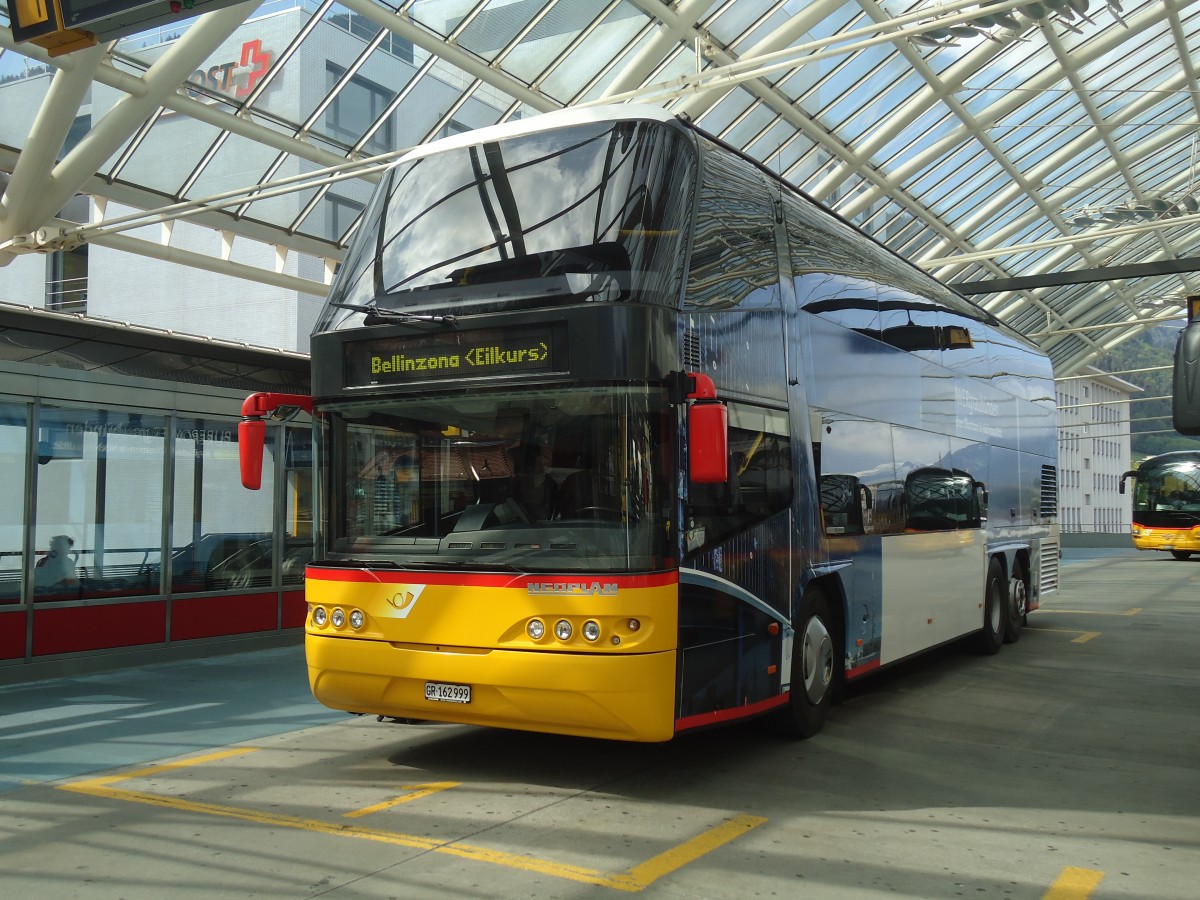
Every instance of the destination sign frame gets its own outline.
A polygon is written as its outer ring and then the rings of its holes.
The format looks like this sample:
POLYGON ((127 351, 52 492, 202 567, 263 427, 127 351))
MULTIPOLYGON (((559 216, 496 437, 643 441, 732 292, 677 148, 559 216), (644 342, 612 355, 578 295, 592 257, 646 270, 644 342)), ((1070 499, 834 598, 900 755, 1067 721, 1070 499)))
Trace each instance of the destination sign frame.
POLYGON ((566 370, 565 327, 559 324, 538 325, 393 336, 361 341, 349 341, 343 345, 343 371, 345 388, 393 386, 450 380, 474 380, 507 376, 551 373, 566 370))

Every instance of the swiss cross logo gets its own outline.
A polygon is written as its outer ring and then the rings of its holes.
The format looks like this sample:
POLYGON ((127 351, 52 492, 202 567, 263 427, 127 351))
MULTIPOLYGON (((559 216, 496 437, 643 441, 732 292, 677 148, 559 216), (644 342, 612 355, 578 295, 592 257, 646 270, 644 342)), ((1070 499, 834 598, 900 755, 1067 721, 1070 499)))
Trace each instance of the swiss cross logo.
POLYGON ((247 77, 246 85, 238 89, 237 94, 239 98, 249 95, 266 73, 272 58, 272 53, 262 51, 262 43, 259 39, 243 43, 240 65, 244 67, 250 67, 247 77))
MULTIPOLYGON (((188 78, 188 82, 203 88, 240 99, 245 98, 253 92, 270 68, 274 54, 263 50, 261 39, 247 41, 241 46, 240 61, 230 61, 195 70, 188 78)), ((199 96, 199 92, 194 92, 192 96, 199 96)))

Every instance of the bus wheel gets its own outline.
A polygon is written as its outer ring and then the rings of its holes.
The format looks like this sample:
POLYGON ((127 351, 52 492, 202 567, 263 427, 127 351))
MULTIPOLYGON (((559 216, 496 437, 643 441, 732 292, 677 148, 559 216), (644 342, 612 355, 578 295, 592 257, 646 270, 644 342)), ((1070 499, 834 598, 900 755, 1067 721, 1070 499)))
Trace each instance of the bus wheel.
POLYGON ((777 714, 776 721, 780 731, 790 736, 808 738, 821 731, 831 705, 837 674, 837 663, 828 602, 821 591, 814 587, 806 591, 802 604, 802 611, 793 644, 790 697, 788 705, 777 714))
POLYGON ((1172 550, 1171 555, 1178 560, 1186 560, 1190 558, 1193 552, 1189 551, 1172 550))
POLYGON ((1007 593, 1002 568, 998 560, 993 558, 990 562, 986 582, 983 615, 983 627, 979 637, 979 648, 985 655, 993 655, 999 651, 1004 640, 1007 616, 1007 593))
POLYGON ((1019 562, 1014 562, 1013 570, 1008 585, 1008 604, 1004 635, 1004 642, 1009 643, 1015 643, 1020 637, 1022 628, 1026 620, 1028 588, 1022 568, 1019 562))

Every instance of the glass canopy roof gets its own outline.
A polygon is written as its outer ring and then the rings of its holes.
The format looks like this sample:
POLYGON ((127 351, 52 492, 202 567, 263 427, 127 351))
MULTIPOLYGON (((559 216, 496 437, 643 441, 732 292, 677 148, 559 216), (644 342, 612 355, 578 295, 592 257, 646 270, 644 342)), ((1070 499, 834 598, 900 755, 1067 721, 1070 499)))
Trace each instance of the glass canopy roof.
POLYGON ((754 156, 909 259, 963 291, 1045 348, 1065 376, 1150 323, 1179 317, 1186 295, 1200 292, 1194 268, 1200 239, 1197 173, 1200 96, 1194 59, 1200 58, 1200 3, 1183 0, 1067 0, 919 3, 892 0, 411 0, 394 5, 373 0, 273 0, 230 7, 58 58, 0 31, 0 174, 0 253, 63 234, 62 208, 78 192, 118 204, 123 212, 85 225, 86 240, 143 252, 122 232, 183 217, 221 232, 226 243, 264 244, 276 253, 224 252, 227 270, 249 279, 278 279, 278 261, 293 253, 324 264, 311 271, 332 273, 381 164, 410 147, 446 134, 572 105, 633 101, 665 106, 754 156), (126 220, 129 207, 154 214, 126 220))

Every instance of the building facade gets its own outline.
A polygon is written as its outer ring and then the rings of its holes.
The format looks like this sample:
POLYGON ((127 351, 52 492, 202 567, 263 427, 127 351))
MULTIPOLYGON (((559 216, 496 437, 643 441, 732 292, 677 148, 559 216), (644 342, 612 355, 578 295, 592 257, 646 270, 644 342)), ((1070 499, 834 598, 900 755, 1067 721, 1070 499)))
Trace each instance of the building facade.
POLYGON ((1060 379, 1056 383, 1059 414, 1059 519, 1063 533, 1128 533, 1131 522, 1130 496, 1119 494, 1120 476, 1131 468, 1130 428, 1131 397, 1142 388, 1089 366, 1084 375, 1060 379))

